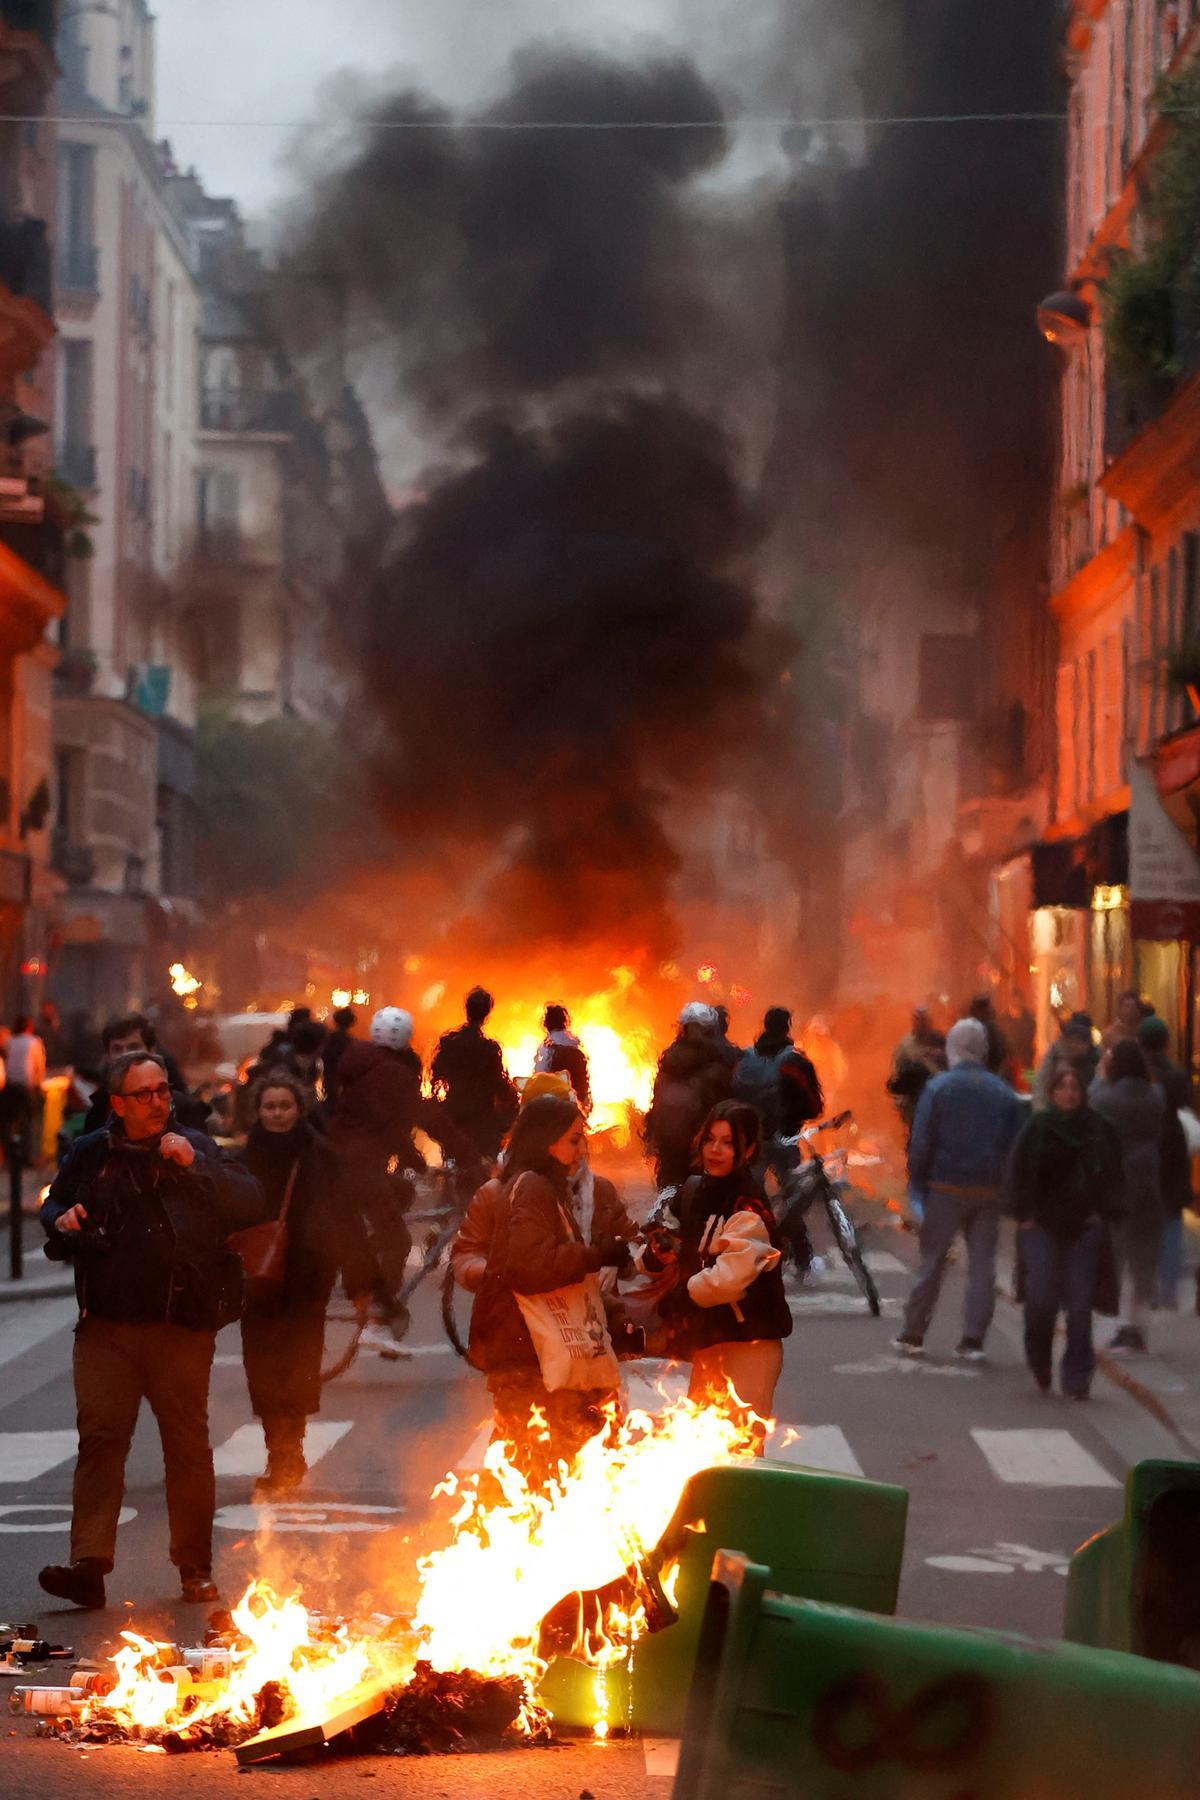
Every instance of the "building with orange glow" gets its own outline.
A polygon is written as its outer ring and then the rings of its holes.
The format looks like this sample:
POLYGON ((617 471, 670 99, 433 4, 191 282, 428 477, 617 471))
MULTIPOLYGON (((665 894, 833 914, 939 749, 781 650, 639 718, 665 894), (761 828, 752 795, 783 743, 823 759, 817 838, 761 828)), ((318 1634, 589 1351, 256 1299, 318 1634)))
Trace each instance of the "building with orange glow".
POLYGON ((1174 133, 1162 84, 1195 79, 1200 40, 1200 4, 1192 0, 1075 0, 1068 27, 1069 131, 1064 287, 1044 305, 1039 319, 1061 355, 1059 465, 1054 499, 1052 609, 1059 636, 1055 715, 1057 748, 1052 825, 1028 858, 1008 866, 998 882, 999 905, 1014 932, 1024 907, 1032 913, 1031 965, 1042 1037, 1053 1031, 1054 1018, 1081 1007, 1103 1026, 1122 988, 1137 987, 1168 1022, 1179 1054, 1193 1052, 1200 917, 1200 689, 1184 678, 1200 624, 1200 330, 1175 291, 1159 295, 1171 342, 1158 366, 1141 369, 1120 344, 1121 271, 1135 262, 1145 270, 1164 229, 1156 219, 1155 178, 1174 133), (1131 876, 1131 835, 1146 860, 1170 863, 1169 892, 1154 889, 1155 874, 1131 876))
POLYGON ((46 116, 56 80, 52 0, 3 0, 0 4, 0 1004, 8 1011, 40 1000, 55 916, 56 882, 50 871, 52 800, 51 682, 58 654, 47 635, 66 605, 61 589, 67 512, 50 477, 53 465, 50 425, 53 415, 51 244, 54 200, 54 125, 46 116))

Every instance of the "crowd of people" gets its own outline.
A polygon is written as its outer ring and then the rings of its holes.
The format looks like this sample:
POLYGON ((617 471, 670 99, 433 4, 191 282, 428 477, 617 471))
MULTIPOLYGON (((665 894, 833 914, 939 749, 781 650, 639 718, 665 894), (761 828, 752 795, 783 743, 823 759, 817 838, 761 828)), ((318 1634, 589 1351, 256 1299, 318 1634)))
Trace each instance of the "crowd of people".
MULTIPOLYGON (((733 1045, 720 1009, 690 1003, 658 1065, 645 1139, 665 1194, 651 1225, 638 1227, 611 1181, 589 1167, 586 1126, 592 1102, 587 1055, 562 1005, 547 1005, 534 1070, 518 1090, 487 1027, 493 999, 479 987, 466 996, 464 1023, 440 1037, 425 1073, 404 1008, 380 1007, 362 1038, 349 1008, 325 1026, 302 1008, 263 1047, 225 1106, 195 1097, 142 1014, 111 1020, 103 1032, 103 1072, 40 1210, 50 1258, 72 1264, 80 1313, 73 1363, 79 1435, 69 1561, 40 1571, 42 1588, 81 1607, 102 1607, 113 1561, 127 1458, 142 1401, 154 1412, 163 1446, 171 1558, 187 1602, 212 1601, 213 1467, 206 1408, 217 1331, 238 1322, 250 1405, 263 1427, 268 1461, 254 1498, 279 1499, 303 1482, 305 1424, 320 1409, 327 1306, 339 1277, 356 1314, 356 1343, 392 1352, 411 1237, 406 1222, 425 1135, 440 1147, 463 1216, 451 1257, 456 1280, 472 1297, 470 1360, 488 1384, 496 1433, 531 1480, 544 1480, 611 1416, 621 1359, 654 1348, 690 1362, 693 1395, 727 1405, 731 1389, 760 1416, 768 1417, 792 1318, 783 1293, 780 1231, 762 1184, 767 1165, 787 1170, 796 1151, 782 1143, 822 1110, 821 1084, 783 1009, 771 1009, 750 1049, 733 1045)), ((7 1044, 9 1087, 35 1089, 40 1076, 19 1029, 7 1044)))
POLYGON ((1106 1352, 1125 1357, 1147 1351, 1153 1311, 1178 1308, 1183 1269, 1183 1214, 1195 1204, 1191 1161, 1200 1144, 1189 1076, 1169 1057, 1170 1029, 1133 991, 1121 995, 1112 1024, 1101 1034, 1083 1012, 1070 1015, 1036 1067, 1022 1007, 1012 1009, 1020 1024, 1019 1051, 984 997, 943 1037, 924 1008, 915 1011, 911 1030, 897 1048, 888 1085, 908 1134, 909 1199, 920 1230, 920 1266, 894 1346, 902 1355, 921 1356, 953 1245, 962 1237, 968 1261, 960 1358, 981 1360, 993 1314, 1000 1224, 1006 1210, 1016 1221, 1016 1287, 1025 1308, 1025 1356, 1039 1388, 1053 1386, 1052 1351, 1057 1319, 1065 1314, 1067 1339, 1058 1378, 1065 1395, 1081 1401, 1089 1394, 1095 1366, 1093 1322, 1096 1312, 1118 1318, 1106 1352))

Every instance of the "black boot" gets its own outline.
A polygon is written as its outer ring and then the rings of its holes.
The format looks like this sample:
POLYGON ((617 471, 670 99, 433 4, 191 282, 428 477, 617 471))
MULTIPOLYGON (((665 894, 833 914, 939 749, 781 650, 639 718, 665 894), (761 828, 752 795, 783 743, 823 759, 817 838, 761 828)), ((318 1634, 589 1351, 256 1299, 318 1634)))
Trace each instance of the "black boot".
POLYGON ((96 1558, 82 1558, 68 1565, 48 1565, 39 1572, 38 1580, 42 1589, 56 1598, 64 1599, 81 1608, 92 1610, 102 1610, 106 1604, 104 1577, 111 1566, 96 1558))
POLYGON ((212 1578, 211 1569, 180 1569, 181 1597, 184 1602, 191 1604, 210 1603, 219 1599, 219 1592, 212 1578))

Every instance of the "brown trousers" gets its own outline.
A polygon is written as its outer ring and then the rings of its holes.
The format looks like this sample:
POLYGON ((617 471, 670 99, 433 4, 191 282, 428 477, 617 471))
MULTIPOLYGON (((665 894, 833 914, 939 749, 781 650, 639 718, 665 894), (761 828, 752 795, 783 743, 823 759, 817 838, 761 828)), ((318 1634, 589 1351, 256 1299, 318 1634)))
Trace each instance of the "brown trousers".
POLYGON ((73 1360, 79 1447, 74 1479, 71 1558, 95 1558, 111 1569, 114 1560, 118 1519, 124 1492, 125 1467, 142 1400, 148 1400, 158 1424, 164 1459, 171 1561, 184 1572, 206 1571, 211 1567, 215 1485, 208 1426, 208 1398, 215 1334, 164 1323, 125 1323, 91 1316, 81 1320, 76 1331, 73 1360))

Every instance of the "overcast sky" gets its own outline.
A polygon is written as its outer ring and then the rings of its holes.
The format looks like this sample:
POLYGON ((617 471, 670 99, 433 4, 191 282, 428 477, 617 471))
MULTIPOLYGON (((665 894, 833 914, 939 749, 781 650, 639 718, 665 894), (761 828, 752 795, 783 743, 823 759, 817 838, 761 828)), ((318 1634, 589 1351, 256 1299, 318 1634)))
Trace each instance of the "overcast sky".
MULTIPOLYGON (((471 102, 501 87, 508 55, 516 43, 561 31, 564 15, 570 18, 572 36, 615 46, 647 34, 681 36, 672 27, 689 0, 572 0, 568 8, 559 0, 158 0, 158 111, 161 135, 170 136, 181 164, 194 163, 212 193, 233 195, 253 214, 288 192, 287 123, 313 118, 320 105, 320 87, 332 75, 346 68, 381 77, 392 69, 453 102, 471 102)), ((714 0, 690 0, 694 18, 711 17, 714 0)), ((771 8, 775 0, 748 0, 771 8)))

